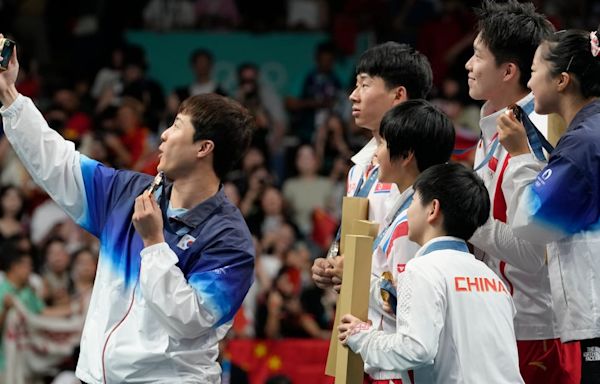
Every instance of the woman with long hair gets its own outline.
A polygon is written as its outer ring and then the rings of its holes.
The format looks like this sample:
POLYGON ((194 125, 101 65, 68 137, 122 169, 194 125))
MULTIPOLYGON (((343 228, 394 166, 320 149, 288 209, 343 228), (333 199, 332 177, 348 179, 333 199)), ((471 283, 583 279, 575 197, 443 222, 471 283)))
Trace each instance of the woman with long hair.
POLYGON ((537 161, 531 153, 525 129, 513 113, 502 114, 497 120, 499 140, 511 155, 503 186, 506 197, 511 196, 508 206, 509 220, 515 235, 535 243, 548 244, 547 256, 554 308, 557 318, 562 342, 581 341, 582 383, 600 383, 600 269, 599 255, 600 245, 600 98, 600 49, 598 41, 600 32, 570 30, 558 32, 538 46, 533 62, 531 79, 528 84, 535 96, 535 111, 539 114, 557 113, 569 126, 551 153, 547 164, 537 161))

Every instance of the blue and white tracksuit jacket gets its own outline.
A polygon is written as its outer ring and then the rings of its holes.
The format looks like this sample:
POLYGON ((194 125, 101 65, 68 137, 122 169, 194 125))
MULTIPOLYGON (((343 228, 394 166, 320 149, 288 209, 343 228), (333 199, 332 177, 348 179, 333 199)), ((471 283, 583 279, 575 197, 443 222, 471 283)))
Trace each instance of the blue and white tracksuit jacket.
POLYGON ((514 191, 508 202, 508 219, 515 235, 535 243, 548 244, 548 267, 554 306, 562 341, 581 340, 600 337, 600 101, 594 101, 578 112, 552 153, 547 165, 537 161, 531 153, 510 158, 502 189, 514 191))
POLYGON ((131 221, 135 200, 152 182, 151 176, 108 168, 76 151, 73 144, 51 130, 31 100, 20 95, 12 105, 1 110, 6 136, 35 181, 80 225, 101 240, 98 269, 81 342, 81 352, 76 371, 77 376, 86 383, 219 383, 221 370, 217 362, 219 340, 223 338, 253 279, 254 249, 250 234, 239 211, 226 198, 222 190, 204 202, 176 218, 178 229, 173 231, 168 223, 174 219, 165 217, 171 185, 166 184, 160 201, 165 221, 165 242, 145 248, 131 221))

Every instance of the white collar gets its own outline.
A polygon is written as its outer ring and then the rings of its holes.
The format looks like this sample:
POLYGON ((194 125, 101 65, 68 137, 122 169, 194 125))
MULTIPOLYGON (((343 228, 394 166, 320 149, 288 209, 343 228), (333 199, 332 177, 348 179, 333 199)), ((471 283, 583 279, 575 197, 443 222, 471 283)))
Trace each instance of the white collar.
POLYGON ((371 164, 377 148, 377 143, 375 139, 376 138, 372 138, 361 150, 354 155, 351 159, 353 163, 360 166, 364 168, 368 167, 371 164))
POLYGON ((395 215, 397 211, 408 198, 413 195, 414 191, 412 186, 409 186, 406 190, 399 194, 395 194, 390 197, 389 201, 386 202, 387 213, 385 217, 385 224, 390 224, 391 220, 393 220, 395 215))
POLYGON ((419 257, 424 255, 423 254, 431 244, 442 241, 456 241, 465 242, 464 240, 456 237, 450 236, 441 236, 432 239, 425 243, 418 251, 415 256, 415 257, 419 257))

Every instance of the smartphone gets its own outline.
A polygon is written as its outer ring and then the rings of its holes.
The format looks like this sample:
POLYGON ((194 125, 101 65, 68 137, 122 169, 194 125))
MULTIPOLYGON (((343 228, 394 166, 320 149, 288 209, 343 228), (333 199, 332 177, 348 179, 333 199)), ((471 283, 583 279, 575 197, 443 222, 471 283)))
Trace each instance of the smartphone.
POLYGON ((2 56, 2 60, 0 62, 0 71, 4 71, 8 69, 8 66, 11 58, 14 51, 14 48, 16 44, 15 42, 9 39, 5 38, 0 38, 0 56, 2 56))

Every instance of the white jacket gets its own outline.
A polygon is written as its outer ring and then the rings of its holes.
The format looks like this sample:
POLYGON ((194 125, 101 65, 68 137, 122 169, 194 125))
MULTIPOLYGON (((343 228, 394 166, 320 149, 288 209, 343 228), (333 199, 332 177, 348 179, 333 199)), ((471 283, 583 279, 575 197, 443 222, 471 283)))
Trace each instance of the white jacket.
POLYGON ((347 345, 360 355, 370 367, 388 370, 406 370, 420 368, 415 374, 415 383, 523 383, 519 372, 517 351, 513 326, 514 306, 505 286, 492 271, 470 254, 463 251, 446 248, 445 242, 461 243, 466 249, 466 244, 461 240, 451 237, 440 237, 430 241, 423 246, 413 260, 409 261, 397 284, 399 296, 396 333, 389 334, 362 323, 350 332, 347 345), (439 245, 441 249, 429 251, 439 245))
MULTIPOLYGON (((558 332, 555 315, 553 309, 548 269, 545 261, 546 249, 545 245, 535 244, 515 237, 506 221, 507 213, 507 201, 512 195, 512 190, 502 188, 502 183, 510 157, 507 151, 498 144, 490 162, 476 172, 483 180, 490 194, 491 204, 490 218, 485 225, 479 228, 469 241, 477 247, 475 256, 485 262, 496 274, 502 278, 512 295, 517 312, 515 319, 515 331, 517 340, 537 340, 554 339, 558 337, 558 332)), ((505 112, 506 108, 491 114, 486 113, 487 103, 482 109, 480 123, 482 137, 476 150, 475 166, 481 163, 497 138, 496 129, 497 125, 496 120, 499 115, 505 112)), ((542 131, 546 131, 547 118, 531 112, 529 116, 533 123, 542 131)), ((522 106, 533 103, 533 95, 529 94, 517 103, 522 106)))
POLYGON ((81 342, 81 351, 76 372, 77 376, 86 383, 177 383, 220 382, 221 369, 216 361, 218 354, 218 341, 223 338, 252 281, 253 271, 253 246, 249 232, 239 211, 229 203, 221 189, 217 194, 177 218, 187 234, 181 236, 167 229, 165 215, 171 184, 166 184, 160 200, 165 221, 165 242, 144 249, 142 241, 131 223, 134 199, 148 188, 153 178, 148 175, 110 169, 78 153, 71 142, 66 141, 49 127, 30 99, 20 95, 9 108, 1 110, 6 136, 35 181, 78 223, 101 240, 99 263, 81 342))

